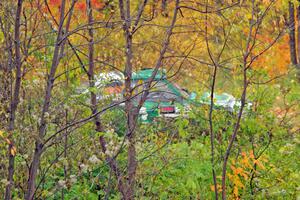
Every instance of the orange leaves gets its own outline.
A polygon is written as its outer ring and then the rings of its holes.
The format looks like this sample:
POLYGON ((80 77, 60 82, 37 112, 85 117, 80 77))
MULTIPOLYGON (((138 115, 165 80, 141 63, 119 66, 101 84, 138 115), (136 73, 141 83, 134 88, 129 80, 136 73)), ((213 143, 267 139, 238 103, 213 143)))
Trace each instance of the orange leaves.
POLYGON ((255 165, 261 169, 265 169, 264 164, 263 166, 263 162, 267 162, 268 160, 266 158, 262 157, 256 158, 253 152, 254 151, 250 151, 248 155, 244 152, 242 152, 242 156, 243 158, 241 162, 242 163, 246 165, 243 165, 247 168, 251 169, 252 170, 256 170, 253 168, 254 166, 255 165), (245 163, 249 162, 248 163, 248 164, 245 163))
POLYGON ((243 177, 246 181, 248 178, 248 172, 246 172, 243 168, 239 167, 234 167, 236 166, 232 165, 230 167, 232 171, 232 174, 228 173, 228 177, 231 182, 232 182, 233 186, 233 193, 234 199, 239 199, 239 189, 243 189, 245 187, 243 183, 242 184, 242 179, 243 177))
POLYGON ((245 152, 241 152, 241 157, 237 161, 233 160, 230 167, 232 171, 227 173, 228 177, 230 181, 233 185, 232 196, 233 194, 233 199, 239 199, 239 192, 240 190, 245 188, 245 187, 244 183, 248 181, 249 180, 249 176, 253 173, 257 173, 257 170, 261 169, 265 169, 263 162, 267 162, 266 158, 260 157, 261 158, 256 158, 253 151, 248 152, 250 153, 245 152))
POLYGON ((10 151, 11 155, 14 156, 16 155, 17 151, 15 146, 12 146, 11 150, 10 151))
POLYGON ((91 0, 91 5, 92 3, 93 8, 98 9, 100 9, 104 7, 106 5, 100 0, 91 0))
MULTIPOLYGON (((217 189, 219 193, 222 192, 222 186, 219 184, 217 184, 217 189)), ((210 187, 211 191, 213 191, 214 193, 215 189, 214 185, 211 185, 210 187)))
MULTIPOLYGON (((255 159, 255 157, 253 151, 250 151, 249 156, 251 159, 255 159)), ((244 153, 244 155, 245 155, 245 154, 244 153)))
MULTIPOLYGON (((270 49, 262 56, 258 58, 256 62, 254 64, 253 68, 257 70, 262 69, 266 70, 271 77, 274 77, 287 73, 288 69, 288 65, 290 64, 289 50, 288 43, 288 36, 285 36, 279 41, 270 49)), ((269 44, 271 42, 267 41, 270 40, 265 35, 261 40, 261 41, 265 41, 266 45, 265 46, 269 44)))
POLYGON ((78 2, 75 7, 77 9, 83 12, 86 10, 86 3, 84 2, 78 2))
POLYGON ((61 4, 61 0, 50 0, 49 3, 49 5, 55 6, 59 6, 61 4))
MULTIPOLYGON (((50 8, 52 13, 53 13, 56 18, 59 16, 59 8, 62 2, 62 0, 50 0, 48 4, 50 8)), ((74 10, 77 11, 78 14, 86 14, 86 10, 87 6, 86 4, 86 0, 77 0, 76 4, 75 2, 74 10)), ((105 5, 106 4, 102 1, 104 0, 91 0, 91 2, 92 8, 97 10, 102 9, 105 5)), ((71 7, 71 2, 73 1, 66 1, 66 10, 69 10, 71 7)), ((47 12, 49 11, 45 8, 44 7, 45 12, 47 12)))
POLYGON ((235 186, 233 189, 233 193, 237 200, 238 198, 239 200, 238 193, 238 187, 235 186))
MULTIPOLYGON (((101 1, 103 0, 91 0, 92 7, 96 9, 98 9, 103 8, 105 4, 101 1)), ((75 7, 82 11, 85 11, 86 7, 86 0, 79 0, 75 5, 75 7)), ((50 6, 60 6, 60 5, 62 1, 63 0, 50 0, 49 3, 50 6)))
MULTIPOLYGON (((91 4, 93 9, 100 9, 104 7, 106 5, 101 1, 103 0, 91 0, 91 4)), ((80 0, 82 1, 78 1, 75 6, 75 8, 83 12, 87 11, 86 10, 86 1, 84 0, 80 0)))
POLYGON ((249 159, 245 152, 242 152, 242 154, 243 160, 242 158, 241 163, 244 164, 242 165, 247 167, 250 168, 252 167, 249 161, 249 159))
MULTIPOLYGON (((94 11, 93 14, 94 19, 98 19, 103 17, 103 12, 99 11, 104 8, 105 4, 104 2, 103 4, 103 0, 91 0, 91 3, 92 9, 95 9, 95 13, 94 11)), ((80 16, 81 15, 86 15, 86 8, 87 10, 86 0, 78 0, 75 6, 76 15, 80 16)), ((80 20, 86 20, 86 18, 82 18, 82 19, 79 17, 80 20)))
POLYGON ((237 167, 237 168, 232 165, 231 168, 233 172, 233 175, 238 175, 243 176, 247 181, 248 177, 246 170, 245 172, 243 168, 239 167, 237 167))
POLYGON ((264 165, 257 159, 258 160, 254 160, 253 163, 262 169, 265 169, 264 165))

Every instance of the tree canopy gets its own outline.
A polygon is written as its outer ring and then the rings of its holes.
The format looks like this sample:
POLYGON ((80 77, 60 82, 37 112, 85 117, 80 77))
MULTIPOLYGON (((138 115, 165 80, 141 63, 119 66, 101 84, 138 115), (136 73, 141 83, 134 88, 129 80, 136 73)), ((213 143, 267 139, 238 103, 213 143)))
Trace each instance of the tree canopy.
POLYGON ((298 157, 300 148, 300 2, 295 0, 97 0, 1 0, 0 5, 0 154, 0 198, 5 200, 16 199, 125 199, 300 199, 300 165, 298 157))

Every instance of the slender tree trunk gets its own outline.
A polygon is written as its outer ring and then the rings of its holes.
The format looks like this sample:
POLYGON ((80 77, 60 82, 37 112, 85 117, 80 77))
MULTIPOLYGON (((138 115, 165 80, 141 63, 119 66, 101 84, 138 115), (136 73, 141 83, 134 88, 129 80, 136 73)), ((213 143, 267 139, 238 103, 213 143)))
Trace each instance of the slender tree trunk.
POLYGON ((241 101, 241 103, 238 114, 236 124, 235 124, 233 132, 230 138, 229 144, 228 144, 225 152, 223 164, 222 169, 222 200, 226 200, 226 188, 227 170, 228 160, 231 153, 232 148, 238 134, 239 129, 242 116, 246 102, 247 89, 248 85, 247 69, 252 65, 248 63, 248 59, 251 52, 250 46, 253 45, 251 42, 253 38, 252 35, 253 30, 256 23, 253 22, 255 13, 255 0, 252 0, 252 16, 250 21, 251 21, 249 28, 249 33, 247 38, 247 42, 245 50, 243 57, 243 66, 242 64, 243 70, 243 89, 240 101, 241 101))
MULTIPOLYGON (((300 82, 300 64, 299 66, 300 60, 300 5, 298 5, 296 11, 297 9, 297 48, 298 62, 297 69, 298 79, 300 82)), ((298 1, 300 4, 300 0, 298 1)))
MULTIPOLYGON (((89 81, 89 87, 92 88, 95 86, 95 82, 94 55, 94 34, 93 29, 90 25, 88 29, 89 41, 88 47, 89 53, 88 51, 89 67, 87 73, 89 81)), ((124 198, 125 194, 125 186, 123 180, 123 178, 119 169, 118 169, 116 160, 107 156, 106 160, 111 169, 114 173, 117 179, 117 186, 119 191, 122 195, 124 198)), ((91 92, 91 106, 90 108, 92 112, 92 114, 94 114, 98 113, 97 104, 97 98, 96 94, 92 91, 91 92)), ((94 20, 92 11, 91 2, 90 0, 86 0, 87 8, 88 23, 93 25, 94 20)), ((103 132, 104 130, 100 119, 98 115, 96 115, 94 119, 95 127, 96 131, 99 132, 103 132)), ((99 139, 102 150, 102 152, 106 153, 106 142, 103 136, 99 136, 101 137, 99 139)))
MULTIPOLYGON (((71 24, 72 15, 73 15, 74 6, 76 2, 75 1, 77 0, 72 0, 72 2, 70 12, 68 16, 67 22, 66 23, 66 27, 65 34, 68 34, 70 24, 71 24)), ((64 158, 67 159, 68 140, 68 129, 65 130, 64 143, 64 158)), ((62 42, 62 46, 60 52, 59 59, 63 58, 64 51, 64 47, 66 42, 70 40, 67 39, 62 42)), ((67 181, 68 171, 68 163, 64 164, 64 180, 67 181)), ((68 123, 68 120, 69 110, 67 109, 65 109, 65 124, 67 127, 68 123)), ((61 199, 64 200, 65 198, 64 189, 63 187, 61 192, 62 194, 61 199)), ((69 83, 69 77, 67 73, 66 83, 66 87, 68 87, 69 83)))
POLYGON ((9 200, 13 197, 11 196, 13 184, 14 166, 14 158, 15 154, 14 150, 13 135, 15 124, 16 111, 19 103, 19 94, 21 86, 22 73, 21 68, 21 60, 20 39, 20 26, 22 6, 23 1, 22 0, 18 0, 17 7, 17 9, 15 21, 15 51, 16 61, 15 59, 16 64, 15 69, 16 67, 16 78, 14 90, 13 97, 11 101, 10 112, 9 126, 8 129, 9 135, 8 139, 10 142, 8 149, 9 160, 8 171, 8 178, 7 176, 8 183, 5 194, 5 200, 9 200))
POLYGON ((47 121, 45 115, 45 114, 49 112, 51 96, 51 93, 53 88, 55 77, 56 70, 58 66, 59 62, 59 58, 61 46, 60 39, 61 41, 63 31, 63 27, 65 16, 65 5, 66 1, 64 0, 61 2, 60 11, 60 19, 57 36, 54 52, 54 54, 52 60, 52 65, 48 77, 43 107, 41 115, 39 131, 39 139, 36 140, 35 145, 35 150, 32 162, 30 166, 29 173, 28 183, 26 196, 25 197, 26 200, 32 200, 34 197, 35 192, 36 188, 35 187, 35 183, 37 175, 37 172, 40 164, 40 160, 43 150, 43 146, 42 139, 44 138, 46 131, 47 121))
MULTIPOLYGON (((88 40, 89 38, 88 51, 89 67, 88 72, 89 84, 90 88, 93 88, 95 86, 94 71, 94 37, 93 28, 90 26, 89 25, 88 32, 88 36, 89 34, 88 40)), ((92 114, 98 113, 97 112, 97 102, 96 95, 92 90, 91 92, 91 106, 92 114)), ((94 20, 93 19, 91 4, 90 0, 86 0, 87 8, 88 23, 91 24, 92 24, 94 20)), ((100 129, 99 131, 101 131, 101 122, 100 124, 99 118, 97 115, 95 118, 95 122, 96 126, 100 129)))
POLYGON ((167 17, 168 17, 167 6, 167 0, 162 0, 161 5, 161 12, 162 16, 167 17))
MULTIPOLYGON (((210 47, 208 37, 208 17, 209 16, 205 15, 205 19, 206 23, 205 28, 205 40, 207 49, 210 59, 212 62, 214 66, 212 81, 211 87, 210 102, 209 119, 209 123, 211 151, 211 156, 212 176, 214 185, 215 199, 218 200, 218 191, 216 175, 215 168, 215 146, 214 144, 215 140, 215 136, 213 124, 213 118, 212 120, 213 115, 214 105, 214 94, 216 81, 218 68, 218 65, 213 57, 210 47)), ((208 5, 206 5, 206 12, 208 8, 208 5)), ((215 2, 216 6, 218 6, 217 4, 219 3, 215 2)))
POLYGON ((167 50, 175 23, 177 18, 178 8, 179 4, 179 0, 176 1, 172 22, 166 33, 166 37, 163 44, 159 57, 156 62, 154 70, 151 76, 147 82, 143 93, 137 107, 134 106, 132 100, 131 101, 132 93, 131 81, 132 77, 132 60, 133 56, 132 45, 132 38, 140 19, 142 13, 147 1, 139 7, 137 18, 132 29, 131 25, 132 20, 130 14, 130 1, 126 0, 126 3, 124 4, 123 0, 119 0, 120 15, 123 22, 123 29, 125 41, 125 55, 126 59, 125 66, 125 92, 124 96, 125 100, 125 109, 127 117, 127 129, 126 136, 129 142, 129 145, 127 155, 127 180, 126 195, 122 198, 128 200, 134 199, 135 189, 135 180, 137 165, 135 143, 136 145, 135 129, 136 123, 138 116, 139 111, 146 99, 150 89, 152 83, 160 67, 161 67, 163 58, 167 50))
POLYGON ((137 116, 136 110, 133 105, 133 103, 131 99, 132 95, 131 81, 132 79, 132 60, 133 56, 132 51, 132 39, 131 26, 130 1, 126 0, 125 5, 119 4, 124 8, 123 16, 124 20, 125 18, 123 29, 126 42, 125 49, 126 62, 125 65, 125 96, 124 94, 126 100, 125 105, 125 109, 127 117, 127 130, 126 137, 128 138, 129 144, 127 155, 127 161, 128 159, 127 168, 127 186, 125 199, 134 199, 135 176, 137 167, 135 142, 135 128, 136 114, 137 116))
POLYGON ((244 73, 244 88, 241 100, 241 105, 238 116, 237 120, 233 133, 231 137, 225 153, 224 158, 222 170, 222 200, 226 200, 226 176, 228 160, 230 155, 233 144, 237 136, 240 125, 240 123, 242 116, 243 110, 245 105, 246 95, 247 85, 247 81, 246 70, 244 73))
POLYGON ((213 179, 215 194, 215 199, 218 200, 218 192, 216 175, 215 168, 215 148, 214 144, 215 140, 215 136, 213 124, 213 118, 212 120, 213 115, 214 103, 214 95, 216 79, 218 67, 214 62, 214 64, 213 79, 211 87, 210 103, 209 118, 210 134, 211 152, 211 156, 212 174, 213 179))
POLYGON ((126 112, 128 112, 128 131, 127 133, 129 142, 128 153, 128 160, 127 173, 128 179, 127 184, 126 199, 134 199, 135 189, 134 191, 135 185, 135 179, 137 164, 136 155, 136 151, 135 144, 136 146, 135 135, 135 116, 136 114, 132 104, 127 104, 127 109, 131 108, 131 110, 126 112))
POLYGON ((136 158, 135 139, 135 110, 131 99, 132 93, 131 83, 132 73, 132 57, 133 59, 132 50, 132 34, 130 31, 131 27, 130 4, 130 0, 126 0, 124 5, 123 0, 119 0, 119 5, 121 18, 123 21, 123 27, 125 42, 125 55, 126 59, 125 68, 125 92, 124 96, 126 100, 125 103, 125 110, 127 118, 127 128, 126 137, 128 138, 129 144, 127 155, 127 161, 128 159, 127 168, 127 182, 126 193, 123 198, 127 200, 134 199, 135 176, 137 164, 136 158))
POLYGON ((126 61, 125 78, 126 76, 125 83, 125 92, 126 90, 125 98, 128 99, 125 103, 125 107, 127 116, 127 130, 126 137, 127 135, 129 141, 128 154, 128 161, 127 172, 128 178, 126 195, 126 199, 134 199, 135 176, 137 164, 136 158, 135 139, 135 128, 136 114, 137 116, 136 110, 133 106, 132 99, 131 101, 132 93, 131 83, 132 77, 132 36, 129 32, 126 35, 126 61))
POLYGON ((295 12, 294 5, 290 0, 289 2, 289 17, 288 21, 289 31, 289 37, 290 55, 291 61, 293 65, 297 65, 298 62, 297 61, 296 42, 295 29, 295 17, 294 10, 295 12))
MULTIPOLYGON (((297 6, 296 10, 297 12, 297 49, 298 63, 300 63, 300 6, 297 6)), ((300 2, 300 0, 299 0, 299 4, 300 2)))

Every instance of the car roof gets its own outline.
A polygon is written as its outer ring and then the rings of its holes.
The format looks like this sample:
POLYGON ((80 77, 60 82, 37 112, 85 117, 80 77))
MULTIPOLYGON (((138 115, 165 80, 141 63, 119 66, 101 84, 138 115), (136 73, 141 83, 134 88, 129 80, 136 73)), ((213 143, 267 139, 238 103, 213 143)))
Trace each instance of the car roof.
MULTIPOLYGON (((150 68, 146 68, 144 69, 143 69, 137 72, 134 72, 132 76, 132 80, 146 80, 150 78, 151 78, 152 75, 154 71, 154 69, 150 68)), ((161 80, 166 79, 166 75, 164 71, 162 70, 158 70, 154 79, 155 80, 161 80)))

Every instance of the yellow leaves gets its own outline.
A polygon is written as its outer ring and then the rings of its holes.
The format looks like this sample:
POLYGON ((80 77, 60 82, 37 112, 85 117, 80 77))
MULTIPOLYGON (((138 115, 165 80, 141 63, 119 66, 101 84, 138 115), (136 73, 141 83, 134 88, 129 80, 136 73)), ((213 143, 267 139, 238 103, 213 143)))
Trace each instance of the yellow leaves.
POLYGON ((12 141, 5 137, 4 135, 4 131, 0 130, 0 136, 8 145, 12 145, 12 146, 9 153, 14 156, 16 155, 17 151, 16 147, 13 145, 12 141))
POLYGON ((32 63, 36 62, 36 58, 32 55, 30 55, 29 57, 28 55, 27 61, 28 63, 32 63))
POLYGON ((263 165, 258 159, 253 161, 254 163, 255 164, 262 169, 265 169, 264 165, 263 165))
MULTIPOLYGON (((232 177, 237 177, 238 175, 241 176, 246 180, 248 179, 248 172, 243 169, 244 168, 238 167, 237 168, 233 165, 229 166, 231 167, 233 173, 232 177)), ((239 184, 240 186, 243 184, 239 184)))
POLYGON ((6 143, 10 144, 11 143, 9 139, 7 137, 6 139, 5 132, 1 130, 0 131, 0 136, 6 143))
POLYGON ((255 159, 255 157, 253 151, 250 151, 250 157, 251 159, 255 159))
POLYGON ((213 102, 216 103, 217 101, 217 99, 215 98, 213 98, 213 102))
POLYGON ((4 36, 1 30, 0 37, 0 42, 2 43, 4 40, 4 36))
POLYGON ((240 0, 240 6, 242 6, 243 2, 243 0, 240 0))
POLYGON ((17 151, 15 146, 12 146, 10 150, 11 155, 14 156, 16 155, 17 151))
POLYGON ((11 142, 8 138, 3 139, 8 143, 6 144, 9 144, 10 146, 11 142))
POLYGON ((264 164, 263 166, 262 161, 265 162, 267 162, 267 159, 263 158, 264 157, 256 158, 255 156, 253 152, 254 151, 250 151, 249 155, 244 152, 241 153, 242 156, 241 165, 242 163, 245 168, 250 168, 248 169, 254 170, 253 166, 255 165, 262 169, 265 169, 264 164))
MULTIPOLYGON (((222 186, 219 184, 217 184, 217 188, 218 192, 222 192, 222 186)), ((215 189, 214 185, 210 185, 211 192, 212 190, 214 193, 215 189)))
POLYGON ((233 186, 233 195, 235 199, 238 199, 239 195, 239 189, 243 189, 245 187, 243 183, 242 182, 241 177, 238 175, 244 175, 243 169, 241 168, 236 168, 232 165, 231 164, 231 168, 233 172, 233 174, 230 174, 229 172, 228 177, 231 182, 232 182, 233 186))
MULTIPOLYGON (((261 56, 254 62, 253 69, 257 70, 262 69, 266 70, 271 77, 274 77, 285 74, 287 73, 290 62, 288 42, 288 35, 284 36, 262 56, 261 56)), ((271 43, 269 36, 265 35, 260 35, 259 39, 265 43, 264 48, 269 44, 271 43)), ((255 53, 258 55, 259 51, 255 53)))
POLYGON ((249 159, 245 152, 242 152, 242 154, 243 160, 242 158, 241 163, 245 166, 249 168, 252 168, 251 163, 250 165, 249 159))
POLYGON ((236 168, 233 166, 231 166, 231 168, 233 171, 235 175, 241 174, 243 171, 243 169, 239 167, 237 168, 236 168))
POLYGON ((263 163, 268 161, 263 157, 261 157, 257 158, 252 150, 249 152, 241 152, 241 156, 240 159, 236 160, 232 160, 231 163, 230 168, 231 170, 227 175, 229 179, 233 186, 232 191, 233 199, 239 199, 239 192, 240 190, 245 188, 245 187, 244 183, 248 181, 249 180, 249 176, 254 173, 257 173, 257 170, 261 169, 265 169, 263 163))

